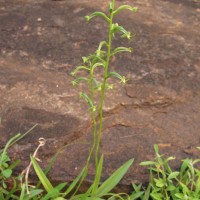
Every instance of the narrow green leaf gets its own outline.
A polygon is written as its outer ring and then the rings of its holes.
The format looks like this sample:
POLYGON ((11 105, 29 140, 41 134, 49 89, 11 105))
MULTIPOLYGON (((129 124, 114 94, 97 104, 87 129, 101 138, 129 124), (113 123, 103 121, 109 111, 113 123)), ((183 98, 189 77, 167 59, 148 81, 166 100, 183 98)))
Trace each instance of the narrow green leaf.
POLYGON ((5 194, 6 200, 7 200, 7 196, 9 199, 11 197, 12 200, 19 200, 19 196, 15 195, 12 194, 14 193, 13 191, 11 195, 10 192, 9 192, 5 189, 1 187, 0 188, 0 194, 2 191, 2 194, 5 194))
POLYGON ((89 79, 84 77, 80 77, 78 78, 77 78, 72 81, 71 82, 73 86, 75 86, 81 82, 82 81, 89 82, 89 79))
POLYGON ((200 162, 200 159, 196 159, 193 161, 193 165, 194 165, 200 162))
POLYGON ((179 183, 183 190, 184 193, 185 191, 188 195, 190 192, 190 190, 184 183, 180 182, 179 183))
POLYGON ((74 188, 77 184, 85 172, 85 166, 80 173, 74 180, 70 185, 66 191, 64 192, 64 196, 62 197, 64 197, 70 193, 74 188))
POLYGON ((20 137, 21 137, 21 134, 17 134, 17 135, 11 138, 6 144, 2 152, 0 150, 0 167, 2 165, 3 161, 4 158, 5 160, 5 157, 9 157, 7 155, 7 151, 10 146, 14 143, 15 143, 16 140, 20 137))
POLYGON ((175 196, 180 199, 182 200, 186 199, 184 197, 184 194, 180 193, 176 193, 175 196))
POLYGON ((150 198, 150 196, 151 188, 150 183, 145 191, 144 195, 142 199, 143 200, 149 200, 150 198))
POLYGON ((92 67, 92 71, 95 71, 93 70, 97 67, 104 67, 104 64, 99 62, 95 63, 92 67))
POLYGON ((156 165, 156 162, 150 161, 143 161, 145 162, 141 162, 140 165, 141 166, 147 166, 152 165, 156 165))
POLYGON ((84 99, 88 104, 90 108, 93 112, 96 111, 96 107, 93 103, 93 102, 88 96, 88 95, 82 92, 80 93, 80 97, 84 99))
POLYGON ((133 12, 137 12, 138 8, 137 7, 133 7, 129 5, 123 5, 121 6, 113 12, 113 15, 115 15, 122 11, 123 10, 129 10, 133 12))
POLYGON ((118 78, 119 79, 121 83, 125 84, 128 80, 123 76, 122 77, 119 73, 115 72, 109 72, 107 78, 112 77, 118 78))
POLYGON ((11 168, 11 170, 15 168, 16 166, 20 164, 21 161, 18 159, 19 160, 15 160, 9 167, 10 170, 11 168))
POLYGON ((139 192, 141 190, 142 184, 137 185, 134 183, 132 183, 132 186, 135 192, 139 192))
POLYGON ((9 148, 11 146, 23 138, 27 135, 36 127, 37 127, 38 124, 34 124, 36 125, 32 126, 29 130, 22 134, 18 133, 20 134, 16 134, 18 135, 17 139, 16 137, 15 140, 13 140, 11 144, 10 143, 9 148))
POLYGON ((1 200, 5 200, 4 196, 1 190, 0 193, 0 198, 1 200))
MULTIPOLYGON (((35 170, 38 177, 44 187, 47 192, 51 192, 54 188, 44 173, 37 162, 34 157, 31 156, 31 161, 33 165, 34 169, 35 170)), ((53 197, 57 197, 59 193, 56 190, 53 196, 53 197)))
POLYGON ((21 190, 21 192, 19 200, 24 200, 25 192, 25 188, 26 190, 25 184, 23 184, 21 190))
POLYGON ((124 38, 131 39, 131 37, 132 37, 130 32, 126 31, 124 27, 120 26, 116 23, 112 25, 112 33, 114 34, 116 32, 120 32, 124 35, 121 36, 124 38))
POLYGON ((170 166, 168 162, 168 159, 167 158, 164 162, 164 165, 168 173, 172 173, 172 171, 170 166))
POLYGON ((134 193, 130 195, 130 200, 135 200, 142 196, 144 193, 144 191, 141 191, 134 193))
POLYGON ((200 171, 197 169, 195 169, 195 170, 197 177, 196 183, 195 194, 198 194, 200 191, 200 171))
POLYGON ((102 155, 99 162, 97 169, 97 170, 94 181, 93 186, 92 194, 95 194, 99 185, 102 172, 103 164, 103 155, 102 155))
POLYGON ((118 47, 111 52, 111 56, 112 56, 120 52, 132 52, 132 49, 130 48, 122 47, 118 47))
POLYGON ((88 16, 85 16, 86 21, 90 21, 93 17, 101 17, 105 19, 109 24, 110 22, 110 20, 105 13, 101 12, 97 12, 99 11, 95 12, 88 16))
POLYGON ((41 200, 47 200, 52 198, 53 196, 54 198, 54 194, 59 192, 60 194, 61 192, 61 190, 68 184, 66 183, 62 183, 60 184, 53 189, 52 191, 47 193, 48 194, 44 196, 41 200))
POLYGON ((80 66, 76 67, 74 71, 70 73, 70 75, 75 76, 75 74, 81 70, 84 70, 89 71, 90 69, 86 66, 80 66))
MULTIPOLYGON (((34 189, 29 192, 31 193, 27 195, 27 193, 25 196, 23 200, 29 200, 37 196, 43 192, 43 190, 41 189, 34 189)), ((38 197, 37 198, 38 200, 38 197)))
POLYGON ((103 46, 106 46, 107 48, 108 45, 106 41, 101 41, 96 52, 98 57, 99 56, 102 55, 100 53, 102 50, 103 46))
POLYGON ((129 168, 132 164, 134 160, 135 159, 132 159, 128 161, 118 169, 103 183, 97 190, 95 194, 92 195, 97 197, 101 197, 105 195, 115 187, 120 181, 128 170, 129 168))
POLYGON ((159 149, 157 144, 154 144, 154 150, 157 155, 159 155, 159 149))
MULTIPOLYGON (((153 192, 149 195, 154 198, 152 199, 154 200, 164 200, 164 198, 162 194, 160 193, 153 192)), ((166 200, 166 199, 165 198, 165 200, 166 200)))

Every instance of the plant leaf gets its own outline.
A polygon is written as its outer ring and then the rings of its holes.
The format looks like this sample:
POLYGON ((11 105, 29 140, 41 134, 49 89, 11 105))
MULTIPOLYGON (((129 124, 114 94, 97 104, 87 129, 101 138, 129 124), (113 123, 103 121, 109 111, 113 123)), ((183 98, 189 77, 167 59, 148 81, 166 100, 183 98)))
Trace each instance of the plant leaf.
POLYGON ((64 192, 64 196, 68 195, 74 188, 83 175, 85 171, 85 166, 80 173, 74 180, 70 185, 66 191, 64 192))
POLYGON ((76 67, 74 71, 69 74, 73 76, 75 75, 75 74, 81 70, 84 70, 89 71, 90 69, 86 66, 80 66, 76 67))
POLYGON ((99 185, 102 172, 103 164, 103 155, 102 155, 99 161, 98 168, 97 166, 97 171, 95 177, 93 185, 92 194, 96 194, 94 193, 96 192, 99 185))
POLYGON ((95 63, 92 67, 92 71, 97 67, 104 67, 104 64, 99 62, 95 63))
POLYGON ((12 170, 10 169, 6 169, 2 171, 2 175, 6 178, 9 178, 11 176, 12 172, 12 170))
POLYGON ((86 21, 90 21, 93 17, 98 17, 96 16, 104 18, 109 24, 110 22, 110 20, 105 13, 101 12, 97 12, 99 11, 95 12, 88 16, 85 16, 86 21))
POLYGON ((137 12, 138 8, 137 7, 133 7, 129 5, 123 5, 121 6, 114 11, 113 14, 114 15, 118 14, 120 12, 122 12, 120 11, 127 9, 125 10, 129 10, 133 12, 137 12))
MULTIPOLYGON (((53 189, 54 191, 54 188, 44 173, 35 159, 35 158, 31 156, 31 161, 33 165, 34 169, 35 170, 37 175, 45 189, 48 193, 52 191, 53 189)), ((51 196, 55 198, 56 197, 60 194, 59 193, 58 191, 55 191, 53 195, 51 196)))
POLYGON ((74 86, 78 85, 81 81, 85 81, 88 82, 89 80, 89 79, 84 77, 80 77, 78 78, 77 78, 72 81, 71 82, 73 86, 74 86))
POLYGON ((80 93, 80 97, 84 99, 88 104, 90 108, 93 112, 96 111, 96 107, 93 103, 93 102, 88 96, 88 95, 82 92, 80 93))
POLYGON ((52 195, 53 197, 55 192, 59 192, 68 184, 66 183, 62 183, 60 184, 53 189, 52 191, 47 193, 41 200, 47 200, 51 198, 52 198, 52 195))
POLYGON ((101 41, 98 48, 96 52, 98 57, 99 56, 101 55, 102 47, 104 46, 108 46, 108 45, 106 41, 101 41))
POLYGON ((107 78, 111 77, 115 77, 119 79, 121 83, 125 84, 127 81, 127 80, 123 75, 122 77, 119 73, 115 72, 112 72, 108 73, 108 74, 107 78))
POLYGON ((111 52, 111 56, 112 56, 120 52, 132 52, 132 49, 130 48, 122 47, 118 47, 111 52))
POLYGON ((179 174, 179 172, 175 171, 176 172, 172 172, 171 175, 170 173, 167 179, 170 180, 176 178, 179 174))
POLYGON ((140 166, 144 166, 155 165, 156 163, 157 162, 149 161, 144 161, 140 163, 140 166))
POLYGON ((21 190, 21 192, 19 200, 24 200, 25 192, 25 188, 26 190, 25 184, 23 184, 21 190))
POLYGON ((122 34, 123 39, 125 36, 127 39, 131 39, 131 33, 125 30, 124 27, 120 26, 116 23, 112 25, 112 32, 113 34, 118 31, 119 33, 120 31, 123 35, 122 34))
POLYGON ((23 200, 29 200, 34 197, 35 197, 44 191, 41 189, 34 189, 30 191, 30 194, 27 194, 24 198, 23 200))
POLYGON ((111 175, 97 190, 95 194, 93 194, 93 196, 100 197, 104 196, 105 195, 115 187, 120 181, 128 170, 129 168, 132 164, 134 160, 135 159, 131 159, 124 164, 111 175))

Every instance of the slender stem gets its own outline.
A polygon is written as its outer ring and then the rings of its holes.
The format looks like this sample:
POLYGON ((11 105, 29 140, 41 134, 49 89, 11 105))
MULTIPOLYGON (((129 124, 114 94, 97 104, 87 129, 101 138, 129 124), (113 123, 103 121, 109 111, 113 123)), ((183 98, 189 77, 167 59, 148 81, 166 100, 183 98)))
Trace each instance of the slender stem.
MULTIPOLYGON (((97 137, 96 130, 96 126, 95 111, 93 110, 91 110, 91 117, 93 125, 93 142, 89 155, 87 160, 87 164, 86 166, 88 165, 92 155, 95 147, 96 145, 97 137)), ((94 88, 93 84, 94 72, 91 66, 90 75, 90 81, 89 85, 90 89, 90 98, 92 101, 93 103, 94 101, 94 88)), ((97 169, 97 167, 98 161, 95 158, 95 165, 97 169)))
MULTIPOLYGON (((95 160, 98 161, 99 146, 100 146, 102 132, 103 124, 103 109, 105 94, 106 84, 108 73, 109 66, 111 54, 112 39, 113 37, 112 31, 113 17, 113 13, 111 10, 110 15, 109 33, 108 44, 107 55, 105 67, 104 73, 104 77, 101 90, 101 96, 100 100, 99 115, 100 119, 99 123, 99 127, 97 143, 95 156, 95 160)), ((113 8, 114 8, 115 0, 112 1, 113 8)))
MULTIPOLYGON (((96 144, 97 137, 96 132, 96 125, 95 112, 92 108, 90 111, 90 113, 93 125, 93 143, 88 156, 85 167, 85 170, 78 185, 78 186, 73 194, 73 196, 77 193, 84 180, 88 173, 88 169, 90 161, 91 158, 95 148, 96 144)), ((90 80, 89 84, 90 98, 93 103, 94 101, 94 93, 93 80, 94 76, 92 68, 93 63, 91 63, 90 66, 91 66, 90 71, 90 77, 89 81, 90 80)), ((96 163, 97 162, 99 162, 95 160, 95 166, 96 164, 96 169, 97 171, 97 167, 98 163, 96 163)))

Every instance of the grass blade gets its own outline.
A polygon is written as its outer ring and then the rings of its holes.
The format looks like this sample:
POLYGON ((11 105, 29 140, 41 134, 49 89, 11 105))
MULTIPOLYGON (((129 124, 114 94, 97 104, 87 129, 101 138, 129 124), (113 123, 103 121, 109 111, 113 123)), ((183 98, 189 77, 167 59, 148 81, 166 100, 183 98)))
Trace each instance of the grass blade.
MULTIPOLYGON (((45 189, 48 193, 52 191, 54 189, 52 185, 42 170, 37 162, 34 157, 31 156, 31 161, 38 177, 45 189)), ((53 197, 57 197, 59 195, 58 191, 56 192, 55 190, 53 197)))
POLYGON ((61 190, 66 186, 66 183, 62 183, 60 184, 54 188, 51 192, 47 192, 49 193, 45 195, 41 200, 46 200, 51 199, 55 192, 60 192, 61 194, 61 190))
POLYGON ((25 192, 25 188, 26 190, 25 184, 23 184, 21 190, 21 192, 19 200, 24 200, 25 192))
POLYGON ((85 170, 85 166, 80 173, 70 185, 66 191, 64 193, 64 197, 70 193, 74 188, 84 174, 85 170))
POLYGON ((95 194, 93 196, 95 195, 97 197, 101 197, 105 195, 110 191, 117 185, 128 170, 129 168, 132 164, 134 160, 135 159, 131 159, 124 164, 111 175, 97 190, 95 194))

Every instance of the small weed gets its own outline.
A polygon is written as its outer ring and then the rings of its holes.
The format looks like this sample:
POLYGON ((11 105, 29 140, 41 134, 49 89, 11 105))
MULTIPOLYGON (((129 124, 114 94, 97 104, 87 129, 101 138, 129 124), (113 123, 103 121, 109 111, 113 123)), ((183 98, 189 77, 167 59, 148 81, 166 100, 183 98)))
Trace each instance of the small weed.
POLYGON ((188 159, 183 160, 179 171, 172 171, 172 170, 168 162, 175 159, 175 157, 169 157, 166 159, 164 159, 164 156, 159 154, 159 150, 157 145, 154 145, 154 148, 156 156, 154 161, 145 161, 140 164, 142 166, 149 166, 150 172, 150 182, 148 187, 150 191, 149 193, 149 197, 154 200, 196 200, 200 199, 200 171, 194 166, 200 162, 200 158, 193 161, 194 160, 188 159))

